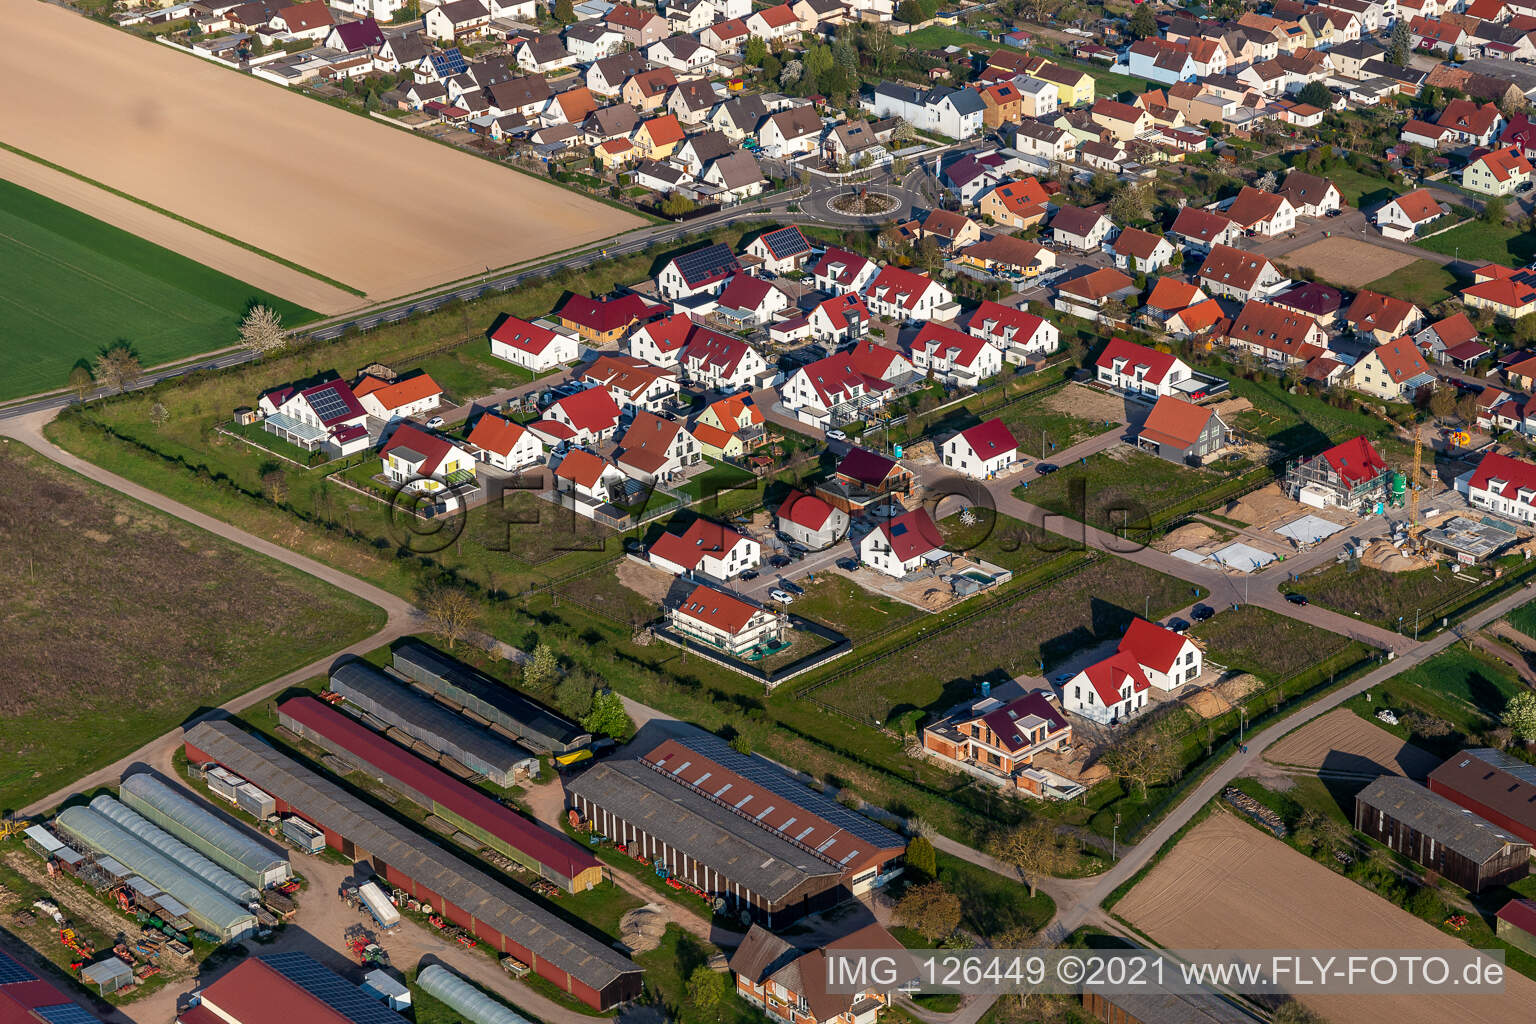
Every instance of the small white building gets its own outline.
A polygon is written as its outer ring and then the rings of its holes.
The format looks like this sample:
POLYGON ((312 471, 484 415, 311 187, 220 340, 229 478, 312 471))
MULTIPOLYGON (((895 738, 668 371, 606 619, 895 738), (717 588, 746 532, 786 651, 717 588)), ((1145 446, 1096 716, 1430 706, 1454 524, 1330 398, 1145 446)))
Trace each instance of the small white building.
POLYGON ((387 422, 418 417, 433 412, 439 407, 443 391, 428 374, 423 373, 391 382, 366 374, 353 388, 354 393, 365 410, 371 415, 387 422))
POLYGON ((1130 718, 1145 707, 1150 683, 1132 655, 1118 651, 1110 656, 1083 669, 1063 685, 1062 706, 1067 710, 1104 725, 1112 725, 1130 718))
POLYGON ((1177 384, 1192 377, 1191 369, 1174 355, 1148 348, 1120 338, 1112 338, 1095 362, 1096 379, 1120 392, 1160 397, 1178 392, 1177 384))
POLYGON ((986 340, 1012 362, 1021 362, 1023 357, 1052 354, 1059 349, 1059 330, 1054 324, 1035 314, 987 300, 972 313, 968 323, 968 330, 971 335, 986 340))
POLYGON ((508 315, 490 333, 491 352, 495 356, 536 373, 542 372, 575 360, 579 353, 579 343, 573 332, 558 331, 508 315))
POLYGON ((850 520, 846 512, 831 505, 819 497, 792 489, 780 504, 776 512, 776 528, 796 542, 811 550, 823 550, 847 538, 850 520))
POLYGON ((977 479, 989 479, 1005 472, 1018 460, 1018 443, 1001 419, 994 418, 955 434, 943 443, 941 450, 941 461, 943 465, 963 475, 977 479))
POLYGON ((936 378, 953 385, 974 387, 998 373, 1002 366, 1002 352, 986 340, 940 324, 926 323, 912 343, 912 364, 919 372, 931 374, 936 378))
POLYGON ((466 440, 471 452, 478 458, 501 470, 512 472, 542 462, 544 455, 544 445, 535 435, 520 424, 505 419, 493 413, 485 413, 477 421, 466 440))
POLYGON ((947 557, 942 536, 926 510, 920 507, 894 519, 884 521, 858 541, 859 557, 864 564, 891 577, 901 579, 947 557))
MULTIPOLYGON (((429 433, 409 423, 400 423, 381 448, 382 474, 391 483, 403 486, 405 490, 437 496, 447 489, 473 484, 475 480, 475 460, 469 452, 440 436, 429 433)), ((458 503, 450 498, 450 507, 456 507, 458 503)))
POLYGON ((1456 489, 1465 495, 1469 504, 1499 516, 1527 524, 1536 524, 1536 464, 1497 453, 1489 453, 1483 457, 1475 470, 1456 481, 1456 489))
POLYGON ((683 575, 700 573, 718 580, 726 580, 759 566, 761 562, 761 545, 750 537, 730 527, 698 517, 682 534, 664 533, 654 541, 648 552, 648 559, 652 565, 674 575, 683 575))

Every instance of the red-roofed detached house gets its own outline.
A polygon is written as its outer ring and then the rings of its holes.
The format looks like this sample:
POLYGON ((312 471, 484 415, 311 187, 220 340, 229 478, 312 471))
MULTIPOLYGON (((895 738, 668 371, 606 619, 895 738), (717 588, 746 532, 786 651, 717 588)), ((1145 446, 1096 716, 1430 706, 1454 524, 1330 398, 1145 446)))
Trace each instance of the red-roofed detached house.
POLYGON ((576 337, 506 315, 489 333, 491 351, 494 356, 535 372, 541 372, 576 359, 579 349, 576 337))
POLYGON ((831 505, 819 497, 792 489, 777 508, 776 524, 779 531, 790 537, 792 541, 812 550, 822 550, 847 538, 850 519, 846 512, 831 505))
POLYGON ((940 561, 948 556, 942 536, 926 510, 920 507, 894 519, 883 522, 859 541, 859 555, 863 563, 887 575, 900 579, 933 562, 940 561))
POLYGON ((696 642, 700 642, 734 657, 744 657, 754 648, 779 641, 783 631, 782 619, 757 605, 700 583, 680 604, 670 610, 670 625, 673 630, 696 642))
POLYGON ((513 471, 541 462, 544 452, 544 446, 538 437, 521 425, 491 413, 486 413, 479 418, 466 440, 472 452, 480 459, 502 470, 513 471))
POLYGON ((1018 459, 1018 443, 1001 419, 994 418, 957 433, 944 442, 941 451, 941 460, 943 465, 964 475, 977 479, 989 479, 1006 472, 1018 459))
POLYGON ((1095 363, 1097 380, 1117 390, 1136 394, 1162 396, 1176 393, 1178 384, 1192 377, 1191 369, 1174 355, 1148 348, 1120 338, 1113 338, 1102 351, 1095 363))
POLYGON ((1175 396, 1159 397, 1136 438, 1138 446, 1152 452, 1169 461, 1197 466, 1226 447, 1231 432, 1212 407, 1197 405, 1175 396))
POLYGON ((1471 505, 1509 519, 1528 524, 1536 523, 1536 464, 1497 453, 1490 453, 1484 456, 1472 473, 1456 481, 1457 490, 1464 494, 1471 505))
POLYGON ((1134 656, 1122 650, 1081 670, 1063 685, 1062 704, 1065 709, 1103 725, 1113 725, 1132 716, 1145 707, 1151 684, 1134 656))
POLYGON ((654 541, 648 552, 649 562, 658 568, 678 576, 699 572, 723 581, 745 571, 757 568, 761 559, 761 545, 749 537, 727 526, 701 518, 693 521, 683 534, 664 533, 654 541))
POLYGON ((1150 684, 1162 690, 1169 691, 1196 680, 1203 672, 1203 647, 1192 638, 1136 616, 1126 631, 1118 647, 1119 652, 1131 654, 1150 684))
MULTIPOLYGON (((404 489, 430 495, 439 495, 449 488, 472 485, 475 480, 475 460, 469 452, 438 435, 428 433, 412 424, 402 422, 393 432, 380 450, 383 476, 393 484, 404 485, 404 489)), ((448 498, 444 503, 449 510, 457 507, 456 499, 448 498)))
POLYGON ((1000 777, 1001 781, 1038 796, 1068 797, 1072 784, 1032 767, 1037 754, 1071 745, 1072 727, 1055 703, 1044 692, 1036 691, 1006 703, 989 697, 923 729, 923 747, 928 754, 1000 777))
POLYGON ((1357 511, 1368 511, 1387 499, 1391 472, 1382 457, 1363 435, 1340 443, 1309 459, 1300 460, 1288 466, 1284 480, 1285 493, 1292 499, 1317 508, 1336 506, 1357 511))

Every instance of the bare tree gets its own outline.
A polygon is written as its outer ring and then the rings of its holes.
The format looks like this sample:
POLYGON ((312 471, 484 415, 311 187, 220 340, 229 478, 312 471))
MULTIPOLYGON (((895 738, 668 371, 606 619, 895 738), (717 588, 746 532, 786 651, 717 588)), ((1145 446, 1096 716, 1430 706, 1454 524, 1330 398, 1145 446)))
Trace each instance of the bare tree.
POLYGON ((929 941, 936 942, 950 936, 959 926, 963 914, 959 898, 937 881, 910 888, 895 908, 894 917, 898 924, 913 929, 929 941))
POLYGON ((1058 834, 1053 822, 1043 819, 1033 819, 995 835, 988 846, 992 855, 1014 867, 1029 888, 1031 897, 1035 896, 1040 879, 1063 869, 1068 863, 1069 855, 1062 836, 1058 834))
POLYGON ((1141 797, 1145 799, 1149 787, 1169 781, 1176 777, 1180 766, 1178 744, 1170 734, 1170 729, 1166 722, 1153 723, 1148 722, 1108 749, 1100 759, 1100 764, 1114 777, 1136 787, 1141 797))
POLYGON ((119 342, 102 350, 95 361, 94 368, 95 377, 106 387, 121 393, 137 381, 142 374, 142 368, 139 359, 130 345, 125 342, 119 342))
POLYGON ((429 630, 445 642, 451 651, 460 640, 467 639, 477 626, 479 609, 475 601, 460 588, 444 583, 434 583, 422 589, 419 599, 429 630))
POLYGON ((261 478, 263 492, 269 500, 276 504, 282 504, 287 500, 289 492, 286 474, 279 468, 274 467, 263 474, 261 478))
POLYGON ((68 386, 77 395, 77 401, 83 404, 87 396, 95 383, 94 378, 89 367, 78 363, 70 372, 68 378, 68 386))
POLYGON ((285 347, 289 340, 283 328, 280 315, 270 307, 258 304, 250 307, 242 321, 239 330, 241 343, 261 354, 267 354, 278 351, 285 347))
POLYGON ((157 429, 161 429, 169 419, 170 415, 169 411, 165 405, 159 401, 155 401, 152 405, 148 413, 149 418, 153 424, 157 429))

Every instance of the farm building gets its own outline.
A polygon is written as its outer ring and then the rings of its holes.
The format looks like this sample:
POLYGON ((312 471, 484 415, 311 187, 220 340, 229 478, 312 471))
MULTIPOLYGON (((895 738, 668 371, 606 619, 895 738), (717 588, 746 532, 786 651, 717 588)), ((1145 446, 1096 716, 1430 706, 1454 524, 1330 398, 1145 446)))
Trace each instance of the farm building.
POLYGON ((467 1024, 529 1024, 527 1019, 517 1014, 503 1004, 484 994, 481 990, 441 964, 433 963, 421 969, 417 977, 417 985, 426 993, 449 1007, 467 1024))
POLYGON ((691 731, 662 741, 642 755, 599 762, 567 785, 569 805, 596 830, 627 846, 631 856, 649 856, 658 867, 746 921, 757 921, 771 928, 836 905, 886 883, 899 872, 906 843, 899 836, 794 780, 786 771, 760 757, 740 754, 716 737, 691 731))
MULTIPOLYGON (((905 952, 899 941, 879 924, 873 922, 830 941, 813 939, 815 948, 803 949, 760 926, 754 924, 729 960, 737 995, 762 1010, 769 1020, 800 1024, 852 1024, 857 1021, 874 1021, 878 1012, 892 1002, 896 985, 870 982, 858 992, 835 992, 828 960, 828 951, 882 952, 891 957, 905 952)), ((919 970, 915 961, 904 958, 899 969, 902 977, 917 977, 919 970)))
POLYGON ((393 668, 399 673, 511 734, 520 743, 538 753, 565 753, 590 745, 592 736, 574 722, 517 693, 506 685, 424 643, 405 643, 393 651, 393 668))
POLYGON ((586 891, 603 879, 601 864, 590 852, 557 835, 369 729, 358 722, 313 697, 296 697, 278 705, 279 722, 301 737, 333 753, 434 814, 530 870, 570 892, 586 891))
POLYGON ((147 772, 126 776, 122 781, 119 798, 125 805, 254 887, 262 889, 279 884, 293 875, 287 855, 263 841, 253 832, 220 818, 180 791, 147 772))
POLYGON ((244 960, 218 980, 194 991, 175 1019, 178 1024, 262 1024, 278 1020, 319 1024, 401 1024, 400 1015, 304 953, 286 952, 244 960))
POLYGON ((1481 817, 1529 844, 1536 846, 1536 767, 1492 748, 1468 749, 1450 758, 1428 776, 1428 786, 1430 790, 1481 817))
POLYGON ((108 794, 100 794, 90 801, 89 807, 143 841, 241 905, 247 905, 257 898, 258 892, 253 886, 220 867, 153 824, 108 794))
POLYGON ((280 813, 300 816, 324 832, 328 845, 355 860, 371 860, 375 873, 475 935, 480 941, 529 965, 536 974, 588 1005, 603 1010, 640 995, 641 969, 600 941, 560 919, 424 837, 226 721, 206 721, 193 726, 185 735, 186 756, 196 764, 216 763, 259 784, 276 798, 280 813))
POLYGON ((0 951, 0 1020, 12 1024, 95 1024, 98 1018, 88 1013, 51 983, 0 951))
POLYGON ((1532 955, 1536 955, 1536 901, 1516 898, 1507 902, 1496 914, 1496 935, 1506 942, 1532 955))
POLYGON ((351 705, 386 726, 395 727, 500 786, 510 786, 522 774, 537 774, 537 759, 511 741, 470 720, 365 661, 353 661, 336 666, 331 672, 330 687, 351 705))
POLYGON ((56 828, 83 849, 114 859, 148 882, 171 896, 187 910, 187 917, 196 926, 228 942, 256 929, 257 919, 252 912, 145 841, 124 829, 92 808, 78 805, 65 808, 55 820, 56 828))
POLYGON ((1354 827, 1419 864, 1474 893, 1489 887, 1514 882, 1528 875, 1531 845, 1436 793, 1400 776, 1390 775, 1379 778, 1356 796, 1354 827))

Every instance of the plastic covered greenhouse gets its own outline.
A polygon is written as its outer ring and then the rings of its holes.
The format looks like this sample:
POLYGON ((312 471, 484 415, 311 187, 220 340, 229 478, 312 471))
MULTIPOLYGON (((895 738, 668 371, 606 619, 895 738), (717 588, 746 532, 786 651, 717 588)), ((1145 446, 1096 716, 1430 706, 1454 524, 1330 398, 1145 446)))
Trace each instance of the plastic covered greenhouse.
POLYGON ((101 794, 92 799, 89 806, 122 828, 148 844, 174 862, 179 864, 238 903, 245 905, 256 900, 258 895, 256 888, 232 874, 107 794, 101 794))
POLYGON ((114 858, 185 905, 190 919, 196 926, 225 940, 233 939, 255 929, 257 920, 250 911, 90 807, 75 806, 64 809, 56 818, 57 826, 95 852, 114 858))
POLYGON ((415 980, 420 988, 464 1017, 467 1024, 532 1024, 529 1020, 487 995, 452 971, 434 963, 422 969, 415 980))
POLYGON ((288 857, 247 829, 221 818, 178 789, 147 773, 129 775, 121 782, 120 799, 124 804, 256 888, 264 889, 291 878, 292 872, 288 857))

